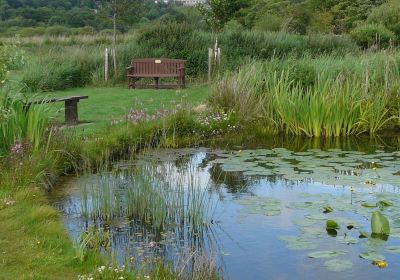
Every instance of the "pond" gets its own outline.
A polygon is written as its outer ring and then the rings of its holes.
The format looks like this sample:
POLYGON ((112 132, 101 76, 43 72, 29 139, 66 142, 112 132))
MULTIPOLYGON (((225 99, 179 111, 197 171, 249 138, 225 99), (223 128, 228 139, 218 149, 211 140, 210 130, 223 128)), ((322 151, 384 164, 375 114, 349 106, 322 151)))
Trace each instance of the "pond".
POLYGON ((199 252, 212 260, 226 279, 347 279, 397 279, 400 272, 400 153, 397 149, 384 146, 372 146, 337 148, 306 148, 295 150, 277 145, 254 149, 211 149, 207 148, 185 149, 166 149, 147 152, 130 161, 116 163, 112 171, 68 179, 63 186, 51 193, 51 199, 63 215, 66 227, 72 238, 76 239, 92 225, 109 234, 112 254, 122 263, 134 265, 154 259, 162 259, 176 266, 183 265, 192 270, 195 264, 190 258, 199 252), (390 235, 371 236, 371 216, 376 211, 382 213, 390 223, 390 235), (327 231, 327 220, 334 221, 335 227, 327 231))

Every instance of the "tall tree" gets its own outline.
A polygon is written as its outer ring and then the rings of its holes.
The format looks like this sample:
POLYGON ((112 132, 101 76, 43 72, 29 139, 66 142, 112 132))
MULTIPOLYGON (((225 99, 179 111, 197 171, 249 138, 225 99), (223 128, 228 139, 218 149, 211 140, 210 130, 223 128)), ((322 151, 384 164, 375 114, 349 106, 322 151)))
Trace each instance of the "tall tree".
POLYGON ((240 10, 245 8, 250 5, 250 0, 209 0, 207 4, 201 4, 198 6, 200 11, 203 15, 207 23, 214 32, 218 32, 224 27, 226 23, 235 18, 238 14, 240 10))

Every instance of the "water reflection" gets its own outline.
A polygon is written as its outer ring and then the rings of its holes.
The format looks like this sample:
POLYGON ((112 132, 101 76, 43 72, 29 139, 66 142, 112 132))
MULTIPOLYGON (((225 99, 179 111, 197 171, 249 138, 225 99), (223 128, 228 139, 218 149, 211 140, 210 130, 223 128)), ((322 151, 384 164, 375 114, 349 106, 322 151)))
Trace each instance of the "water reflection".
MULTIPOLYGON (((230 279, 293 279, 294 274, 300 279, 346 279, 353 277, 368 279, 377 278, 394 279, 400 271, 394 264, 397 257, 394 248, 400 247, 400 211, 397 206, 400 202, 400 179, 396 181, 400 155, 396 150, 398 139, 383 142, 379 139, 364 139, 355 146, 353 140, 344 141, 337 139, 322 144, 320 140, 301 140, 296 139, 284 139, 292 149, 272 149, 283 145, 274 138, 268 149, 248 151, 238 147, 233 151, 205 149, 158 150, 138 157, 134 162, 120 162, 114 166, 113 172, 100 175, 92 175, 72 179, 52 198, 64 215, 66 225, 73 238, 93 224, 110 233, 113 251, 121 262, 128 259, 135 265, 139 265, 144 261, 159 259, 176 264, 194 252, 202 252, 209 256, 214 254, 226 277, 230 279), (149 184, 145 190, 153 196, 160 194, 167 201, 163 227, 157 226, 153 217, 146 219, 128 212, 129 207, 139 208, 140 198, 128 192, 141 190, 144 183, 149 184), (117 201, 114 212, 107 218, 100 215, 84 215, 84 200, 89 203, 95 201, 96 192, 81 193, 85 186, 97 190, 108 190, 110 201, 117 201), (370 232, 370 214, 377 209, 388 217, 392 226, 392 233, 384 244, 372 238, 358 239, 361 231, 370 232), (340 272, 330 271, 333 262, 327 263, 326 259, 314 259, 307 256, 314 251, 329 251, 333 250, 346 252, 334 259, 346 260, 348 267, 340 272), (365 252, 383 253, 390 266, 384 270, 380 270, 358 256, 365 252), (377 171, 391 176, 372 177, 375 184, 354 184, 349 178, 359 177, 377 171), (327 219, 336 220, 340 226, 333 237, 326 232, 325 224, 327 219), (378 201, 390 201, 394 206, 382 207, 377 205, 378 201), (325 176, 333 173, 341 181, 328 181, 325 176), (372 207, 361 207, 365 201, 376 205, 372 207), (196 212, 199 208, 208 211, 204 216, 196 212), (333 157, 335 161, 332 166, 325 166, 333 157), (327 206, 332 208, 332 212, 324 212, 327 206), (195 185, 197 191, 188 194, 195 185), (183 210, 183 215, 172 214, 183 210), (202 219, 194 219, 195 214, 202 219), (257 170, 249 170, 246 166, 257 170)), ((103 207, 100 199, 96 207, 103 207)))

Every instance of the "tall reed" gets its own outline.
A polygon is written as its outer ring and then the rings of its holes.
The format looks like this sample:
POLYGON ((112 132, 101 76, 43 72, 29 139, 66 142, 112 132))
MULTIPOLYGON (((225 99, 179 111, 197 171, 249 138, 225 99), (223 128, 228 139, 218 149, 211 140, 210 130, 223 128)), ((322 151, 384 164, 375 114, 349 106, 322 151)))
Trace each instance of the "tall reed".
POLYGON ((395 127, 399 114, 399 107, 392 104, 398 104, 399 98, 397 91, 400 85, 399 64, 396 57, 386 53, 363 57, 358 62, 353 59, 342 65, 343 61, 333 62, 328 58, 311 59, 307 62, 295 60, 291 62, 285 61, 283 66, 278 64, 279 60, 272 59, 266 62, 254 62, 233 73, 227 74, 218 82, 213 87, 212 103, 226 110, 236 110, 242 117, 244 121, 263 120, 266 126, 272 127, 272 131, 295 135, 303 135, 311 137, 318 137, 343 136, 364 133, 372 135, 387 127, 395 127), (332 62, 332 66, 324 64, 328 61, 332 62))
POLYGON ((45 137, 50 120, 51 120, 49 107, 42 104, 32 106, 27 110, 23 96, 10 90, 4 88, 0 90, 0 154, 8 154, 12 146, 17 143, 22 144, 28 144, 36 152, 42 144, 47 143, 45 137))
POLYGON ((117 217, 124 217, 128 219, 133 219, 151 227, 158 231, 169 228, 172 225, 180 225, 186 227, 190 227, 193 232, 201 231, 204 224, 211 220, 212 210, 212 204, 208 196, 207 189, 200 185, 196 178, 199 174, 193 169, 188 178, 181 177, 184 175, 177 175, 173 180, 169 180, 162 176, 157 171, 157 165, 148 164, 144 164, 131 171, 119 171, 115 174, 106 174, 97 176, 86 184, 82 189, 81 212, 91 218, 109 221, 117 217))

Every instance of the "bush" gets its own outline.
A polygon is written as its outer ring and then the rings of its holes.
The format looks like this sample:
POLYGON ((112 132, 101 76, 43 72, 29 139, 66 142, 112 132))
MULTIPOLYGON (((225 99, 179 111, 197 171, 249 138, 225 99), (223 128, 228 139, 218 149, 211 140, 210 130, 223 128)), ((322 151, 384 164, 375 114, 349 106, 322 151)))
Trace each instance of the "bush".
POLYGON ((32 92, 39 91, 51 91, 83 86, 92 81, 92 72, 95 68, 96 62, 92 61, 90 55, 85 59, 81 57, 77 57, 74 59, 69 59, 61 60, 58 58, 50 56, 32 61, 31 64, 26 67, 23 76, 22 81, 27 87, 28 91, 32 92))
POLYGON ((46 33, 47 31, 47 35, 52 36, 64 36, 71 35, 71 31, 67 27, 56 25, 57 26, 52 26, 47 28, 46 33))
POLYGON ((351 36, 359 46, 366 49, 374 45, 381 47, 387 47, 390 43, 395 41, 395 34, 391 31, 381 24, 368 24, 357 27, 350 32, 351 36))
POLYGON ((34 27, 36 28, 30 27, 26 27, 28 28, 23 28, 18 31, 17 34, 22 37, 23 37, 42 36, 46 34, 46 29, 42 27, 34 27))
MULTIPOLYGON (((272 57, 302 56, 306 53, 310 53, 314 56, 333 53, 344 54, 353 51, 357 48, 354 43, 346 37, 333 35, 317 35, 303 36, 284 33, 245 31, 233 28, 233 30, 227 30, 218 35, 220 45, 222 52, 223 64, 225 68, 232 69, 237 67, 244 61, 249 58, 254 59, 268 59, 272 57)), ((197 75, 207 72, 207 49, 214 46, 214 38, 213 34, 209 32, 197 31, 190 25, 183 23, 170 22, 168 23, 151 26, 141 31, 137 39, 137 46, 140 54, 147 57, 161 55, 166 57, 186 59, 188 72, 189 75, 197 75)))
POLYGON ((400 2, 396 0, 397 1, 389 1, 373 9, 367 20, 370 23, 381 24, 396 34, 398 40, 400 40, 400 2))

